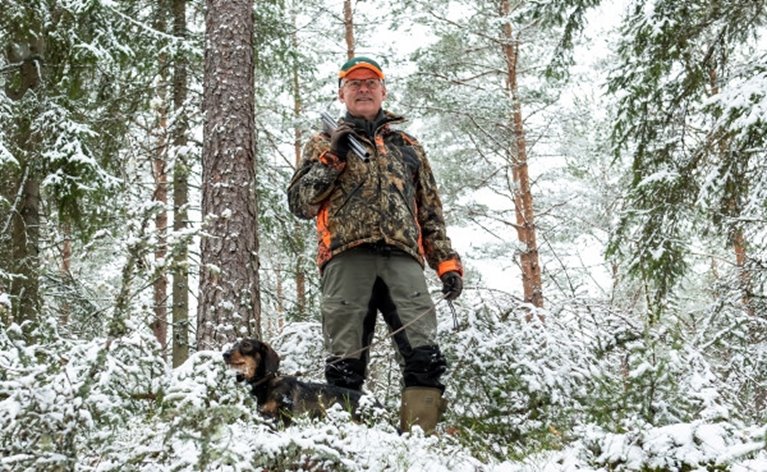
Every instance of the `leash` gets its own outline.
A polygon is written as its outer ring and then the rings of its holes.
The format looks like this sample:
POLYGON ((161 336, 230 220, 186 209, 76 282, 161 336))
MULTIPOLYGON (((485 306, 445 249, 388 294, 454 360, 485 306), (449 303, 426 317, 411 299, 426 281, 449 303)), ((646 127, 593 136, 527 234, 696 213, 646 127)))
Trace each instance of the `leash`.
POLYGON ((443 297, 443 300, 447 300, 446 301, 450 310, 452 314, 453 320, 453 330, 455 331, 458 329, 459 325, 457 314, 457 312, 454 306, 453 301, 443 297))

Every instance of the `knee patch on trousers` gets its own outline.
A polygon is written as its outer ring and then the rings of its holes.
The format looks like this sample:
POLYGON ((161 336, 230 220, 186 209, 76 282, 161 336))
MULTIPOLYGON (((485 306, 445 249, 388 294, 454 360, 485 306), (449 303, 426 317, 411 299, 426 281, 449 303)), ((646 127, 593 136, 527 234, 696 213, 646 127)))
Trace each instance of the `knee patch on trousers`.
POLYGON ((333 357, 326 358, 325 375, 326 379, 329 384, 354 390, 360 391, 364 382, 366 365, 364 360, 360 359, 333 357))
POLYGON ((447 363, 445 358, 441 353, 438 346, 434 345, 430 346, 421 346, 413 349, 405 356, 405 364, 403 376, 406 387, 429 387, 438 388, 443 392, 445 387, 439 381, 441 376, 447 369, 447 363))

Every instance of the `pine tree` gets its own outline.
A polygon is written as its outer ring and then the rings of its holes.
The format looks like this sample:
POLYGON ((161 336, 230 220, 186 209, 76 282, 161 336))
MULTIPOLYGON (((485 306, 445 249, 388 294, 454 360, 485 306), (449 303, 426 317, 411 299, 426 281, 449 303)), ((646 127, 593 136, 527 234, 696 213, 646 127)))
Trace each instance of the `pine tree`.
MULTIPOLYGON (((187 110, 188 84, 187 68, 188 64, 187 54, 182 48, 178 48, 173 58, 173 98, 174 124, 172 130, 172 143, 175 156, 173 168, 173 229, 176 234, 183 233, 188 225, 189 184, 190 152, 188 146, 189 119, 187 110)), ((181 237, 181 242, 175 250, 172 265, 172 363, 174 367, 183 363, 188 357, 189 345, 189 265, 187 244, 185 239, 181 237)), ((176 38, 182 41, 187 40, 186 0, 172 0, 173 33, 176 38)))
POLYGON ((504 20, 502 28, 502 47, 505 58, 507 75, 505 85, 512 102, 512 118, 508 128, 513 129, 514 145, 507 158, 512 164, 512 179, 514 183, 514 202, 516 217, 515 228, 523 248, 520 255, 524 300, 539 308, 543 307, 543 298, 541 272, 538 250, 531 184, 528 171, 527 146, 517 77, 519 64, 518 59, 520 51, 519 38, 515 39, 511 21, 507 19, 512 11, 508 0, 501 0, 500 15, 504 20))
POLYGON ((578 1, 547 4, 499 1, 478 3, 457 1, 425 2, 410 2, 421 20, 431 26, 437 39, 435 44, 419 49, 413 58, 420 68, 410 81, 408 101, 417 105, 428 121, 435 123, 433 137, 439 144, 436 148, 448 177, 443 180, 447 198, 466 201, 453 215, 481 226, 502 242, 500 252, 514 251, 519 260, 525 302, 538 307, 543 305, 542 267, 537 238, 533 181, 528 174, 531 153, 529 143, 538 141, 546 124, 525 117, 525 109, 531 114, 554 103, 556 90, 567 76, 572 39, 582 26, 584 12, 595 1, 578 1), (490 210, 473 195, 488 191, 501 198, 503 208, 490 210), (510 228, 515 232, 519 243, 515 248, 506 233, 510 228))
MULTIPOLYGON (((167 348, 167 341, 168 321, 167 317, 168 287, 168 277, 165 269, 168 252, 167 244, 168 222, 168 214, 166 210, 168 202, 168 101, 169 82, 168 78, 169 60, 168 55, 164 52, 159 55, 157 65, 159 70, 155 101, 156 125, 151 134, 154 139, 155 145, 153 149, 154 155, 152 159, 152 173, 155 186, 153 194, 153 199, 160 208, 155 217, 155 231, 157 235, 157 242, 154 253, 155 261, 161 266, 158 270, 153 283, 154 295, 154 318, 150 325, 163 351, 167 348)), ((167 24, 168 4, 164 0, 156 5, 154 26, 158 31, 167 32, 167 24)))
POLYGON ((255 142, 253 52, 254 25, 251 1, 207 0, 204 96, 203 191, 202 195, 203 233, 201 247, 200 290, 197 333, 198 349, 209 349, 242 336, 260 337, 260 308, 258 226, 258 214, 255 190, 256 154, 255 142))

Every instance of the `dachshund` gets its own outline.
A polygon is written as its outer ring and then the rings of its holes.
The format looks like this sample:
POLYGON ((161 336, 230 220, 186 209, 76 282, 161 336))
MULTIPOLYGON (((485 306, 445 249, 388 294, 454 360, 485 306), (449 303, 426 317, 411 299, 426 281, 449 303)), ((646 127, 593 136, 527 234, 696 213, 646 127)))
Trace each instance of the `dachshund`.
MULTIPOLYGON (((223 354, 224 361, 237 375, 237 381, 248 383, 251 387, 251 393, 256 397, 259 407, 259 412, 267 418, 278 418, 285 426, 289 426, 296 415, 307 414, 313 418, 324 417, 326 409, 335 404, 339 404, 352 414, 353 421, 361 421, 359 412, 360 400, 365 396, 362 392, 328 384, 299 381, 296 376, 283 376, 278 373, 280 359, 278 354, 266 343, 253 339, 244 339, 234 344, 231 349, 223 354)), ((372 406, 382 408, 378 401, 372 400, 372 406)))

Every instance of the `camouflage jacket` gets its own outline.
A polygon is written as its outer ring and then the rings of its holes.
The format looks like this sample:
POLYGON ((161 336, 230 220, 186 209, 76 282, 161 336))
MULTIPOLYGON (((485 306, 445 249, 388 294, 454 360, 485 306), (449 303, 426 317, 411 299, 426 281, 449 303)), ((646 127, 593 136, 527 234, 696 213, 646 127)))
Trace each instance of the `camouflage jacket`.
POLYGON ((302 157, 288 189, 288 199, 291 212, 303 219, 317 218, 318 248, 317 262, 320 268, 335 255, 359 245, 383 243, 401 250, 411 255, 423 265, 425 260, 440 276, 449 271, 463 272, 459 256, 453 249, 447 236, 441 203, 430 165, 420 144, 406 133, 393 129, 391 125, 403 123, 406 119, 384 110, 373 123, 355 119, 347 114, 344 120, 353 124, 355 137, 367 148, 372 157, 366 163, 350 151, 344 162, 330 151, 329 135, 322 133, 314 135, 304 147, 302 157))

